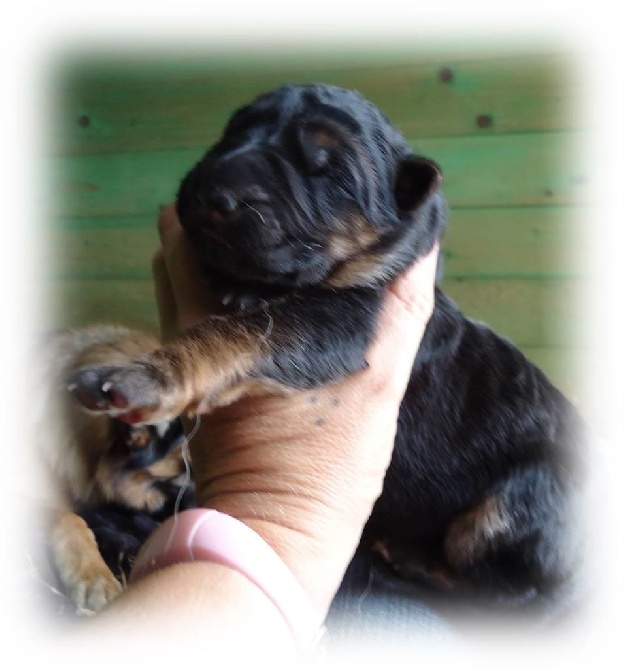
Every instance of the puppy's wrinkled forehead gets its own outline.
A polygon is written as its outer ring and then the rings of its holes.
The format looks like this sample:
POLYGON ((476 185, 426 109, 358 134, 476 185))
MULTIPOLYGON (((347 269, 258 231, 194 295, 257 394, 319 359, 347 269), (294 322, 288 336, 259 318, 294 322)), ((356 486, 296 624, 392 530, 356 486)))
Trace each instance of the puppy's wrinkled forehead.
POLYGON ((265 138, 272 133, 279 133, 290 126, 301 124, 316 123, 327 126, 328 136, 334 131, 339 135, 344 133, 364 137, 375 130, 378 136, 381 130, 389 135, 388 139, 397 140, 401 138, 378 108, 361 96, 358 92, 327 85, 315 85, 301 86, 287 85, 266 93, 234 113, 224 132, 224 137, 232 136, 253 128, 264 131, 265 138))
POLYGON ((367 251, 375 255, 375 264, 384 265, 388 245, 395 244, 402 231, 414 221, 415 212, 437 186, 439 173, 435 166, 412 156, 406 140, 377 107, 355 91, 324 84, 282 86, 259 97, 233 113, 220 138, 183 180, 176 200, 180 221, 193 242, 206 274, 274 285, 302 286, 326 281, 342 265, 367 251))

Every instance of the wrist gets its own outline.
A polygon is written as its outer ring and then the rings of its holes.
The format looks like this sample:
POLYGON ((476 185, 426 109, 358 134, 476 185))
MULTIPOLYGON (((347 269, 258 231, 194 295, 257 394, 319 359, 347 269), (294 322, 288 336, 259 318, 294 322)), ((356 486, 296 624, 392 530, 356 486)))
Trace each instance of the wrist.
POLYGON ((204 506, 217 509, 238 519, 261 536, 281 558, 293 573, 307 594, 320 620, 324 619, 360 539, 361 527, 349 516, 349 523, 337 513, 329 515, 326 502, 320 507, 300 497, 293 501, 290 496, 284 498, 277 493, 267 497, 262 503, 256 495, 250 500, 248 495, 242 493, 236 495, 212 496, 204 506))
POLYGON ((293 573, 279 555, 255 529, 235 518, 212 509, 194 509, 185 511, 165 521, 147 540, 137 557, 129 581, 134 582, 152 572, 176 564, 200 561, 219 564, 237 571, 258 587, 273 602, 288 624, 299 647, 306 649, 316 640, 325 612, 321 616, 308 597, 306 592, 293 573))
MULTIPOLYGON (((209 561, 197 561, 171 565, 148 575, 134 583, 95 617, 84 623, 83 635, 110 635, 111 645, 98 644, 99 654, 109 647, 112 658, 105 665, 113 666, 118 663, 120 639, 132 639, 132 646, 146 663, 152 655, 157 666, 163 665, 163 658, 179 659, 180 649, 184 649, 189 658, 202 658, 210 648, 211 659, 227 659, 231 667, 257 662, 258 658, 271 658, 273 664, 279 667, 294 667, 300 655, 292 632, 278 608, 257 586, 235 569, 209 561)), ((90 649, 94 640, 89 639, 90 649)))

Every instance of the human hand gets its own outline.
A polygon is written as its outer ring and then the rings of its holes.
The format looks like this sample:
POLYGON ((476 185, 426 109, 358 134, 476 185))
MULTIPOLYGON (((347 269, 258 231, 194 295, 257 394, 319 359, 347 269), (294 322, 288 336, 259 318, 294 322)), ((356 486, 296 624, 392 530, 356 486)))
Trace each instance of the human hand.
MULTIPOLYGON (((433 290, 437 249, 388 288, 377 328, 378 334, 367 354, 368 368, 343 380, 314 390, 244 399, 202 417, 199 428, 189 443, 199 506, 217 509, 241 520, 258 532, 281 556, 305 588, 323 618, 358 543, 363 528, 380 493, 393 448, 399 406, 406 388, 412 364, 433 306, 433 290)), ((158 224, 162 245, 154 260, 154 272, 163 339, 169 339, 209 315, 214 308, 199 272, 196 260, 180 226, 173 205, 162 211, 158 224)))

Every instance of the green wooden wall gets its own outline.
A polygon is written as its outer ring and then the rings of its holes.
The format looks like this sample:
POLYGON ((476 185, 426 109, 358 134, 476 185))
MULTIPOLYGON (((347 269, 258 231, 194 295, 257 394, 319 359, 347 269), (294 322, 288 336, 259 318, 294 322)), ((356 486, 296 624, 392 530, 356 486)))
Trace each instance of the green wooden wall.
POLYGON ((44 285, 54 327, 110 320, 155 330, 157 319, 150 277, 150 259, 157 245, 156 220, 159 206, 172 200, 180 178, 217 137, 231 111, 257 94, 282 83, 323 81, 361 90, 400 127, 416 151, 437 159, 445 174, 444 190, 451 207, 451 221, 444 249, 446 264, 445 288, 469 315, 487 322, 514 342, 546 371, 563 390, 578 398, 582 396, 578 364, 584 349, 579 291, 585 276, 575 247, 584 223, 585 174, 576 153, 584 128, 578 117, 579 84, 568 56, 547 51, 498 54, 455 51, 446 55, 441 49, 429 53, 359 54, 154 54, 148 57, 75 55, 57 59, 50 68, 51 136, 48 181, 51 214, 41 234, 49 236, 43 248, 44 285))

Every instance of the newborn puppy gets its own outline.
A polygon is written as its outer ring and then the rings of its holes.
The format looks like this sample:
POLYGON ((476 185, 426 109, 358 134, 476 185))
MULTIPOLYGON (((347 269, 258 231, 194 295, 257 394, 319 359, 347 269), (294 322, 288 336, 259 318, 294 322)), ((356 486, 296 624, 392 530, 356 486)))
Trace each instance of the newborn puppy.
MULTIPOLYGON (((259 391, 315 387, 361 369, 375 328, 384 287, 443 237, 447 209, 440 190, 441 170, 432 160, 414 155, 400 133, 375 106, 355 92, 328 85, 288 86, 267 93, 234 113, 222 136, 182 181, 177 200, 179 218, 198 255, 212 293, 219 296, 227 314, 210 318, 151 354, 124 365, 92 367, 79 371, 72 379, 75 395, 84 406, 134 424, 154 423, 196 410, 224 405, 259 391)), ((442 589, 523 603, 551 600, 569 587, 579 560, 579 523, 575 511, 583 477, 584 426, 575 409, 514 346, 481 324, 467 319, 438 287, 435 308, 414 364, 399 419, 395 450, 383 490, 362 537, 358 559, 383 556, 399 578, 424 580, 442 589)))
POLYGON ((174 417, 157 425, 133 426, 103 414, 88 412, 65 394, 57 394, 69 373, 84 366, 106 364, 122 365, 157 348, 160 342, 147 334, 118 326, 96 325, 57 333, 47 337, 38 348, 40 356, 36 387, 32 397, 40 400, 35 412, 35 464, 42 476, 42 484, 35 493, 43 509, 49 557, 63 594, 69 598, 80 614, 97 611, 118 594, 140 544, 164 517, 172 513, 174 505, 192 506, 192 487, 187 487, 187 472, 182 450, 184 438, 181 422, 174 417))

